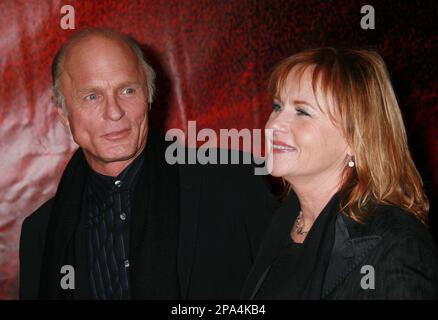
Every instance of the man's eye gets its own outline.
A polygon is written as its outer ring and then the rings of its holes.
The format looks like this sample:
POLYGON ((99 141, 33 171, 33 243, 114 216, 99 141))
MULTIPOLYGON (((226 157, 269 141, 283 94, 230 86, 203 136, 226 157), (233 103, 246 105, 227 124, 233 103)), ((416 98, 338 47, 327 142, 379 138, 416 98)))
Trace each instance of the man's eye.
POLYGON ((86 95, 85 99, 90 101, 94 101, 97 100, 97 95, 95 94, 91 94, 87 96, 86 95))
POLYGON ((123 94, 127 94, 130 95, 135 93, 135 89, 131 88, 125 88, 122 92, 123 94))
POLYGON ((279 103, 274 102, 272 106, 274 112, 278 112, 281 111, 282 108, 281 105, 277 104, 279 103))

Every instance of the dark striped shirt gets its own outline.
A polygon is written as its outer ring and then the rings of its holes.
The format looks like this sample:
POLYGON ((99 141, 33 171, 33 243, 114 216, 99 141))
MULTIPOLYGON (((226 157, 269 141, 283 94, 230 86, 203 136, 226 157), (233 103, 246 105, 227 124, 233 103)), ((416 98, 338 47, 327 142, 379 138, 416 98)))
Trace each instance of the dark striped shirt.
POLYGON ((86 232, 88 240, 89 276, 91 297, 95 299, 129 299, 129 254, 128 250, 129 230, 134 190, 143 162, 143 155, 140 155, 116 177, 105 176, 90 170, 87 181, 86 204, 86 232))

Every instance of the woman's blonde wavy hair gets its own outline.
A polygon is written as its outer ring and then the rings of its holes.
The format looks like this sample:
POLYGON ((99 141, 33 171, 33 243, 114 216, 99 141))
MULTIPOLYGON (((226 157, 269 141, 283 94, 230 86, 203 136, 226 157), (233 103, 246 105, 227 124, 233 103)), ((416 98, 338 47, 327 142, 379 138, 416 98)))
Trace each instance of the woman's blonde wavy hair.
POLYGON ((379 54, 370 50, 337 49, 329 47, 307 50, 286 58, 275 67, 269 82, 269 91, 274 97, 279 96, 288 75, 293 68, 303 71, 308 68, 312 68, 312 84, 314 93, 320 90, 324 97, 331 96, 338 118, 337 122, 331 108, 327 108, 329 116, 335 123, 340 123, 347 141, 353 153, 355 168, 345 167, 340 192, 341 206, 344 213, 359 223, 363 223, 369 214, 371 208, 377 204, 393 205, 411 213, 426 224, 429 204, 422 186, 422 180, 414 164, 408 148, 407 138, 400 109, 384 62, 379 54))

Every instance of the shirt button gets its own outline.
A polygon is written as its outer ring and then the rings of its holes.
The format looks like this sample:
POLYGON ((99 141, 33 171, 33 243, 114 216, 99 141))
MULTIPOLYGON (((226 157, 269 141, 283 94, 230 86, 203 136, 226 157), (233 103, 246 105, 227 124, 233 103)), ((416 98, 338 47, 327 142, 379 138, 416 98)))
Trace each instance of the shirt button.
POLYGON ((120 188, 122 184, 122 181, 121 180, 117 180, 114 182, 115 186, 116 186, 120 188))
POLYGON ((121 215, 120 213, 120 219, 123 221, 127 220, 126 219, 126 213, 122 213, 121 215))
POLYGON ((125 260, 124 262, 124 266, 127 268, 130 266, 129 261, 130 260, 125 260))

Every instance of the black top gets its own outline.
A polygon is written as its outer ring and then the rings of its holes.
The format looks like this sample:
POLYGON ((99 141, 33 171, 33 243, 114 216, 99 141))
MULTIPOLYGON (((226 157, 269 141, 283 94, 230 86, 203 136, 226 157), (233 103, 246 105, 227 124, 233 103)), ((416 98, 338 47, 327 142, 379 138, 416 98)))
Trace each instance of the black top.
POLYGON ((128 275, 129 261, 128 245, 132 206, 134 190, 144 158, 142 153, 126 168, 116 177, 106 176, 98 173, 90 168, 87 180, 86 195, 84 199, 84 217, 86 221, 85 227, 87 236, 89 269, 90 294, 93 299, 130 299, 128 275))
POLYGON ((285 237, 291 239, 289 234, 294 214, 299 213, 299 201, 295 195, 291 194, 278 210, 267 231, 253 267, 246 281, 241 297, 245 299, 263 298, 270 299, 438 299, 438 253, 433 239, 423 224, 412 214, 393 206, 385 205, 377 205, 369 212, 366 221, 360 224, 340 212, 338 203, 328 208, 335 219, 334 224, 328 222, 326 226, 333 230, 333 239, 330 232, 319 241, 319 247, 313 246, 317 253, 315 261, 307 252, 308 244, 318 242, 310 241, 315 223, 303 244, 298 265, 302 265, 299 272, 295 268, 287 273, 287 263, 293 261, 292 257, 288 258, 283 250, 285 237), (300 281, 309 283, 306 289, 298 295, 296 291, 301 288, 300 281))
POLYGON ((284 284, 288 282, 297 259, 299 259, 303 246, 301 243, 296 243, 292 241, 286 245, 277 258, 273 263, 268 275, 261 288, 257 295, 257 299, 269 299, 280 298, 279 295, 282 288, 284 288, 284 284))
POLYGON ((290 236, 290 231, 298 214, 299 210, 296 204, 290 202, 295 198, 291 197, 285 202, 280 210, 289 216, 286 224, 281 231, 283 239, 277 255, 272 263, 261 288, 256 297, 258 299, 316 299, 320 298, 324 279, 324 275, 327 270, 331 248, 326 246, 333 245, 335 218, 339 211, 339 204, 338 195, 335 195, 326 205, 316 219, 302 244, 294 243, 290 236))

